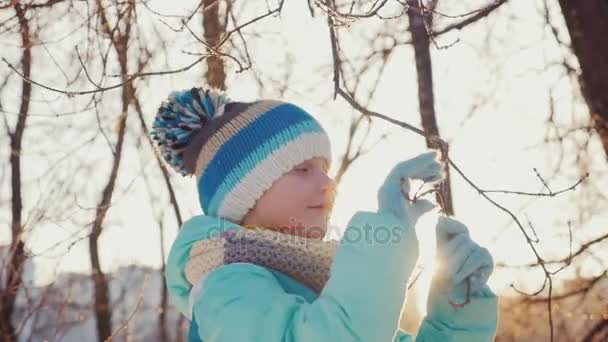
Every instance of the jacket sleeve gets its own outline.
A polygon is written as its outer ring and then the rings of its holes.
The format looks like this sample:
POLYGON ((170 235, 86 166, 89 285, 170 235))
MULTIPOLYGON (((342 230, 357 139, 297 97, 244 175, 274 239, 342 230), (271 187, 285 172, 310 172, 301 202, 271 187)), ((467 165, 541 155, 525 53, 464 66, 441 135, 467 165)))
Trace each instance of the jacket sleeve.
POLYGON ((200 290, 194 300, 193 312, 202 340, 215 342, 230 341, 393 341, 398 337, 398 325, 406 293, 408 279, 414 267, 418 254, 418 242, 413 228, 405 226, 395 216, 368 212, 358 212, 351 218, 340 245, 336 250, 329 280, 315 301, 308 303, 300 296, 286 293, 270 271, 257 265, 246 263, 225 265, 210 273, 201 283, 200 290))
MULTIPOLYGON (((423 320, 416 338, 416 342, 456 342, 460 341, 481 342, 493 341, 496 333, 498 318, 498 298, 486 284, 481 290, 471 295, 470 302, 463 307, 455 309, 451 307, 447 293, 439 289, 434 292, 433 297, 429 297, 428 314, 423 320)), ((450 293, 450 298, 455 298, 454 301, 459 302, 465 297, 459 288, 450 293)))

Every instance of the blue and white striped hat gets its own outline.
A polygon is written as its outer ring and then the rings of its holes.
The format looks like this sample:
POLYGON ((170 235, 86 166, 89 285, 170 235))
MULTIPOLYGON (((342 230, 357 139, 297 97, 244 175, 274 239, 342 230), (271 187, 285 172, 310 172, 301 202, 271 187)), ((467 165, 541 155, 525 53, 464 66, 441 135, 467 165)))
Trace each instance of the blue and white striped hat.
POLYGON ((177 171, 183 175, 196 175, 200 204, 205 214, 228 219, 236 223, 240 222, 266 190, 284 174, 303 161, 316 157, 323 157, 331 164, 331 149, 329 137, 318 121, 301 108, 291 103, 269 100, 250 102, 232 102, 221 90, 194 88, 193 89, 173 92, 161 105, 156 115, 150 134, 157 143, 164 158, 177 171))

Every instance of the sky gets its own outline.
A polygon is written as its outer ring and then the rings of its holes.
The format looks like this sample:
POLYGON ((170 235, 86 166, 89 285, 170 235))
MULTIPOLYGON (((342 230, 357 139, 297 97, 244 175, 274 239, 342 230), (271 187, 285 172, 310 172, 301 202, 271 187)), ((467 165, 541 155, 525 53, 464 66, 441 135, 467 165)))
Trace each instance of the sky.
MULTIPOLYGON (((556 148, 542 144, 548 115, 548 90, 551 86, 557 102, 557 118, 563 123, 577 123, 586 117, 585 107, 573 100, 576 90, 567 79, 560 78, 559 68, 542 68, 561 56, 561 52, 539 18, 539 1, 509 1, 499 16, 465 30, 442 37, 439 43, 459 42, 448 49, 432 50, 437 119, 441 134, 450 144, 451 157, 467 176, 483 189, 503 189, 537 192, 544 188, 532 170, 536 167, 541 175, 551 175, 556 166, 556 148)), ((285 46, 291 59, 290 83, 284 99, 298 104, 318 118, 331 136, 334 154, 333 174, 346 144, 345 123, 355 114, 343 100, 332 101, 331 57, 326 21, 323 17, 311 18, 304 1, 288 1, 280 17, 262 22, 255 30, 267 33, 265 43, 249 46, 256 67, 266 80, 282 77, 279 65, 286 61, 285 46)), ((53 166, 63 153, 53 152, 54 146, 39 146, 31 139, 26 141, 26 151, 36 151, 24 154, 25 180, 32 181, 47 173, 54 179, 71 180, 63 188, 91 183, 91 194, 81 194, 66 202, 65 221, 46 222, 29 228, 27 246, 35 255, 35 284, 51 282, 59 271, 90 272, 85 228, 67 223, 72 215, 92 218, 99 191, 107 179, 110 158, 105 140, 98 136, 91 146, 76 152, 94 166, 81 169, 76 160, 53 166)), ((140 264, 158 267, 161 261, 159 231, 151 212, 143 171, 154 176, 150 192, 161 200, 159 206, 168 205, 163 184, 159 182, 157 166, 150 153, 143 161, 139 156, 136 138, 129 136, 115 195, 100 240, 102 269, 112 271, 123 265, 140 264)), ((330 224, 342 230, 356 210, 376 210, 376 191, 392 165, 426 151, 422 137, 374 118, 370 143, 386 132, 390 136, 353 164, 341 182, 330 224)), ((491 251, 495 260, 515 265, 533 261, 531 250, 510 217, 486 201, 452 170, 452 188, 457 218, 468 225, 474 240, 491 251)), ((518 214, 523 223, 530 218, 543 242, 536 247, 546 256, 565 256, 568 250, 566 221, 577 219, 579 208, 577 197, 568 193, 555 198, 523 198, 519 196, 495 195, 495 199, 518 214)), ((420 127, 413 55, 410 47, 401 47, 392 56, 369 108, 420 127)), ((146 12, 141 25, 155 24, 159 31, 141 31, 145 40, 160 34, 170 42, 167 53, 157 52, 150 69, 177 68, 190 63, 194 57, 182 52, 197 49, 188 33, 176 34, 146 12)), ((149 124, 162 99, 171 91, 199 85, 203 70, 199 67, 178 75, 153 77, 138 89, 149 124)), ((74 130, 57 136, 56 146, 75 146, 94 136, 97 129, 80 116, 66 118, 34 117, 29 123, 41 133, 48 127, 74 120, 74 130)), ((434 267, 434 225, 438 214, 432 213, 423 218, 417 227, 421 248, 420 262, 425 267, 419 282, 427 287, 434 267)), ((502 293, 509 293, 508 286, 514 282, 521 289, 537 289, 542 283, 542 273, 535 271, 516 273, 511 270, 496 270, 489 282, 492 287, 502 293)), ((251 72, 234 74, 234 65, 229 65, 227 92, 231 98, 245 101, 257 99, 261 95, 251 72)), ((49 114, 80 108, 65 97, 35 88, 31 113, 49 114)), ((194 180, 172 173, 185 219, 200 213, 194 180)), ((598 141, 593 139, 590 148, 593 158, 589 162, 595 186, 608 188, 604 162, 598 141)), ((554 191, 568 187, 577 181, 578 177, 570 159, 549 184, 554 191)), ((163 13, 185 14, 193 6, 191 1, 157 1, 149 1, 149 7, 163 13)), ((585 226, 575 227, 578 237, 595 236, 608 225, 608 215, 595 215, 585 226)), ((25 196, 27 207, 34 208, 37 202, 44 201, 52 188, 48 176, 45 181, 32 183, 35 190, 25 196)), ((165 217, 165 250, 169 248, 178 228, 170 211, 165 217)), ((57 68, 34 70, 34 75, 62 88, 57 68)), ((106 92, 107 116, 115 113, 120 101, 120 90, 106 92)), ((7 112, 17 110, 19 102, 5 91, 1 102, 7 112)), ((66 30, 65 23, 56 23, 40 37, 47 40, 66 30)), ((15 62, 19 55, 14 43, 3 41, 6 57, 15 62)), ((346 37, 341 48, 349 52, 364 48, 355 39, 346 37)), ((10 186, 6 175, 0 178, 0 193, 3 199, 10 198, 10 186)), ((3 201, 0 207, 0 222, 10 222, 10 205, 3 201)), ((0 230, 0 245, 10 240, 9 230, 0 230)), ((67 40, 48 47, 51 52, 73 43, 67 40)), ((351 25, 352 32, 366 32, 365 23, 351 25)), ((133 115, 126 120, 131 127, 137 127, 137 118, 133 115)), ((444 12, 460 13, 465 9, 445 7, 444 12)), ((586 272, 593 274, 598 269, 590 264, 586 272)), ((262 89, 262 96, 270 95, 274 89, 262 89)), ((475 1, 470 7, 480 7, 485 2, 475 1)), ((568 270, 558 277, 572 276, 568 270)), ((1 157, 8 161, 4 148, 1 157)), ((8 72, 3 64, 2 75, 8 72)))

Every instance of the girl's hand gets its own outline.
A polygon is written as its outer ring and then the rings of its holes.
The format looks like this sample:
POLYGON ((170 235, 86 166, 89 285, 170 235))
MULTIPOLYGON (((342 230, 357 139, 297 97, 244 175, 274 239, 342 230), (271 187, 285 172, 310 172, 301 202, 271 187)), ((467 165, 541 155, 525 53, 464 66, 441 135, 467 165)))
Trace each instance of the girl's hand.
POLYGON ((486 249, 481 247, 470 239, 467 227, 457 220, 446 217, 440 217, 436 227, 437 235, 437 251, 439 267, 433 277, 427 301, 427 314, 422 323, 415 341, 493 341, 496 333, 498 318, 498 299, 486 283, 493 269, 493 262, 492 257, 486 249))
POLYGON ((431 151, 422 154, 412 159, 398 163, 390 172, 383 183, 378 192, 378 211, 384 213, 389 213, 408 223, 414 227, 420 216, 437 206, 428 200, 422 199, 416 199, 412 200, 409 198, 410 184, 410 179, 418 179, 428 183, 434 183, 442 181, 445 177, 444 168, 445 164, 438 160, 438 151, 431 151))
POLYGON ((457 287, 462 286, 465 280, 469 281, 470 291, 474 293, 482 289, 493 271, 493 258, 487 249, 480 246, 471 240, 468 229, 464 224, 450 217, 441 216, 438 221, 436 228, 436 232, 438 267, 437 275, 442 278, 448 287, 457 287))

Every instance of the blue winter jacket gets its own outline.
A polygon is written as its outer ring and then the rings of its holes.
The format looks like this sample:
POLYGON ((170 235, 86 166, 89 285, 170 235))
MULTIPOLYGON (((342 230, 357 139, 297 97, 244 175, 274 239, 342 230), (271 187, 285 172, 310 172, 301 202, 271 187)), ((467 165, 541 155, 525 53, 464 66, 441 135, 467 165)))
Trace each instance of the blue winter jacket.
MULTIPOLYGON (((280 341, 414 341, 411 335, 399 329, 399 322, 406 295, 407 285, 418 256, 418 242, 413 229, 406 227, 393 215, 359 211, 352 217, 334 257, 329 280, 318 295, 311 289, 282 273, 250 263, 235 263, 222 266, 209 273, 194 290, 185 277, 184 269, 189 259, 191 247, 196 242, 222 231, 243 228, 229 221, 205 215, 195 216, 183 224, 169 254, 166 270, 166 280, 172 302, 180 312, 191 319, 190 340, 212 342, 255 341, 265 342, 280 341), (365 238, 362 232, 388 228, 393 232, 391 241, 380 243, 376 240, 365 238)), ((469 305, 455 311, 448 305, 447 298, 435 298, 427 316, 422 322, 416 341, 493 341, 497 324, 497 297, 487 288, 472 297, 469 305)))

